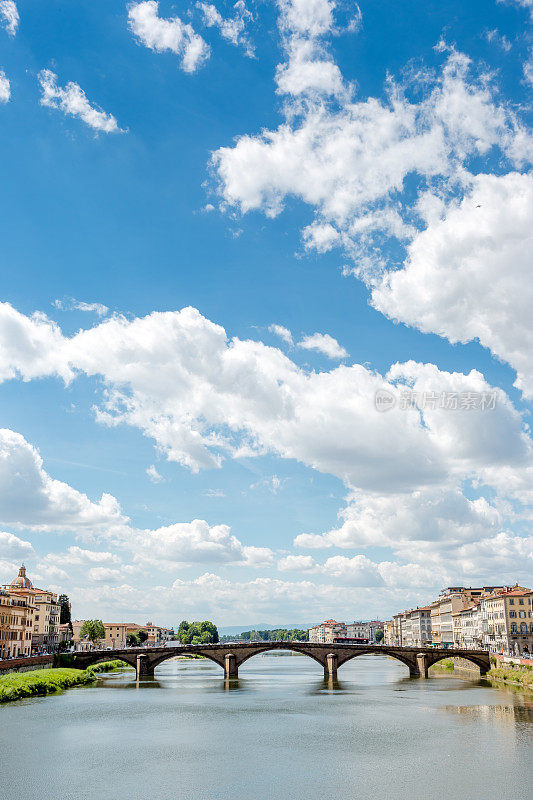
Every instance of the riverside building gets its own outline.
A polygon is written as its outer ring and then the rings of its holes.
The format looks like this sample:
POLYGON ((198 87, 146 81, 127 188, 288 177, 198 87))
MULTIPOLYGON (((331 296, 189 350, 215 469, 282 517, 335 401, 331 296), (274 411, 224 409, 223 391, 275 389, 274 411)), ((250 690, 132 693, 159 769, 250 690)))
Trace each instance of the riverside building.
POLYGON ((405 612, 401 615, 401 646, 426 647, 431 641, 431 623, 430 606, 415 608, 405 612))
POLYGON ((25 656, 31 655, 32 647, 32 635, 34 623, 35 606, 31 598, 22 598, 11 594, 5 589, 0 589, 0 659, 25 656))
POLYGON ((482 646, 492 652, 509 656, 531 655, 533 651, 533 591, 517 585, 503 591, 491 594, 481 600, 481 610, 482 646))
POLYGON ((376 632, 379 629, 383 629, 384 623, 378 620, 366 621, 362 621, 350 623, 346 625, 346 637, 355 639, 359 638, 368 639, 369 642, 375 642, 376 632))
POLYGON ((148 635, 147 644, 151 646, 163 646, 168 642, 172 640, 174 636, 174 630, 154 625, 150 620, 144 627, 148 635))
POLYGON ((309 642, 320 643, 333 643, 334 638, 347 637, 347 628, 345 623, 341 623, 334 620, 328 620, 308 629, 308 636, 309 642))
POLYGON ((454 647, 466 649, 478 649, 482 648, 482 633, 481 600, 476 602, 453 614, 454 647))
POLYGON ((17 599, 26 601, 27 605, 34 608, 31 635, 31 652, 45 651, 50 652, 57 650, 59 640, 60 606, 57 600, 57 595, 48 590, 35 588, 26 574, 25 566, 21 565, 18 575, 9 586, 5 585, 4 590, 17 599))
MULTIPOLYGON (((128 632, 139 630, 141 626, 132 623, 114 622, 112 623, 103 623, 105 631, 105 638, 94 644, 97 648, 108 649, 122 649, 126 647, 126 640, 128 632)), ((90 649, 93 647, 93 643, 81 636, 81 628, 86 620, 74 620, 72 623, 74 648, 77 650, 90 649)))
POLYGON ((454 614, 460 612, 484 596, 498 591, 502 591, 505 587, 486 586, 488 587, 448 587, 442 591, 438 599, 431 604, 431 621, 432 643, 440 647, 454 647, 454 614))
POLYGON ((393 646, 394 632, 394 624, 393 620, 389 620, 384 622, 384 644, 389 646, 393 646))

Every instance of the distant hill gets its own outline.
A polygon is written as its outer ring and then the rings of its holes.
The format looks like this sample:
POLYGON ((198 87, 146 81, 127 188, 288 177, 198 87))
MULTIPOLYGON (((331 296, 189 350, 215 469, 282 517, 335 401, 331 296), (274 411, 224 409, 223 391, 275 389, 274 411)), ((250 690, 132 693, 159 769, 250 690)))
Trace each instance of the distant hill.
POLYGON ((230 626, 218 627, 219 636, 229 636, 241 633, 245 631, 257 630, 257 631, 281 629, 300 629, 307 630, 311 625, 308 623, 256 623, 252 624, 246 624, 235 626, 230 626))

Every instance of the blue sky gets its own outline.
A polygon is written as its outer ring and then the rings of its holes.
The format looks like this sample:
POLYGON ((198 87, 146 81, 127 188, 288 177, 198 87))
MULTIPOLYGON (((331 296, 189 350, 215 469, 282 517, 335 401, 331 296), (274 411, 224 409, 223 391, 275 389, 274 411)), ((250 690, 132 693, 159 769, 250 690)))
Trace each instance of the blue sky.
POLYGON ((529 0, 460 3, 323 0, 222 3, 50 2, 43 8, 19 0, 0 3, 0 126, 2 169, 2 310, 0 318, 0 454, 0 581, 8 581, 22 558, 37 582, 71 594, 75 614, 174 623, 182 617, 210 617, 223 624, 385 616, 432 598, 445 583, 529 582, 532 577, 530 412, 533 389, 530 264, 533 148, 529 126, 533 66, 529 0), (410 411, 400 409, 400 395, 410 391, 498 396, 494 410, 432 409, 422 400, 410 411), (382 386, 395 395, 396 407, 385 415, 375 410, 374 395, 382 386))

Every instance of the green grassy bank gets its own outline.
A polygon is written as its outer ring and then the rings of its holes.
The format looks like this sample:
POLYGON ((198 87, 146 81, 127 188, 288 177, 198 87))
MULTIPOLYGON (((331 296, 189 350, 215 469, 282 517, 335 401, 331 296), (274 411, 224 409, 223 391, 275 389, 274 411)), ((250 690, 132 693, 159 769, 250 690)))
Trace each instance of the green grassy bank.
MULTIPOLYGON (((483 677, 496 683, 504 683, 515 686, 518 686, 528 690, 533 691, 533 668, 528 666, 520 668, 504 667, 494 667, 483 677)), ((450 658, 439 662, 431 667, 430 670, 441 673, 452 673, 456 670, 454 663, 450 658)), ((461 669, 458 670, 460 676, 461 669)))
POLYGON ((100 663, 90 667, 86 670, 82 670, 70 668, 59 668, 47 670, 37 670, 20 673, 11 673, 0 678, 0 703, 4 703, 34 696, 42 696, 60 691, 72 687, 85 685, 95 681, 97 673, 101 673, 127 669, 132 669, 122 661, 115 660, 100 663))
POLYGON ((523 668, 519 668, 497 667, 493 668, 487 673, 486 677, 491 680, 521 687, 533 691, 533 667, 524 666, 523 668))
POLYGON ((134 671, 134 668, 122 660, 116 659, 103 662, 100 662, 87 668, 86 672, 100 673, 104 673, 129 670, 134 671))
POLYGON ((443 660, 438 662, 429 668, 429 671, 444 672, 454 672, 454 663, 449 659, 443 660))

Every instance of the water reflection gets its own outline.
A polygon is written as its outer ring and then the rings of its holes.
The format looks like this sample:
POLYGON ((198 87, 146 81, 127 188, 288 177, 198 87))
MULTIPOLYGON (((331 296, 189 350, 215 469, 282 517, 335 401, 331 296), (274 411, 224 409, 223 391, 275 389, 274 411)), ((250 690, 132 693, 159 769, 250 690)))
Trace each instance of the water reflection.
POLYGON ((498 724, 506 728, 510 728, 515 729, 517 725, 527 725, 533 723, 533 702, 524 697, 521 703, 517 697, 515 703, 507 705, 461 705, 457 706, 453 705, 444 706, 442 710, 449 713, 453 713, 467 718, 471 720, 498 724))
POLYGON ((237 678, 224 678, 223 683, 223 690, 226 692, 230 691, 243 690, 244 686, 241 681, 237 678))

